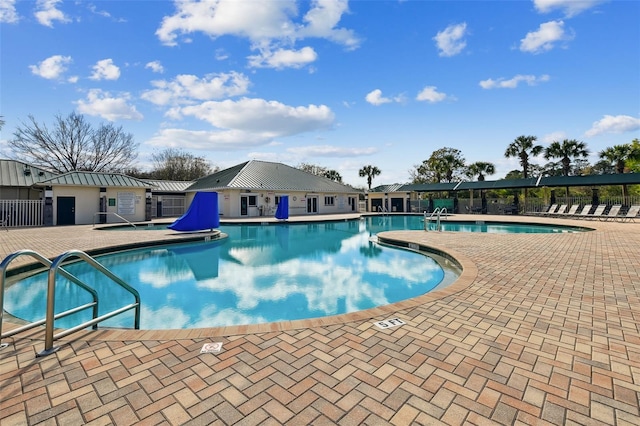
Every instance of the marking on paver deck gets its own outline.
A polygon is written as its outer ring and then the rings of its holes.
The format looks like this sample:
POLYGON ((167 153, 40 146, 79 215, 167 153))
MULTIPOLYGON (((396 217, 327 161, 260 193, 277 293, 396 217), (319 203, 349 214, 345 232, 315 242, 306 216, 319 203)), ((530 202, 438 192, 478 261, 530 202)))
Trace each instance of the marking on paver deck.
POLYGON ((9 346, 9 344, 7 343, 3 343, 1 344, 0 345, 0 349, 3 349, 9 346))
POLYGON ((201 353, 218 353, 221 351, 222 347, 222 342, 214 342, 212 343, 208 343, 204 344, 200 352, 201 353))
POLYGON ((409 243, 408 246, 411 249, 415 250, 419 250, 420 248, 419 244, 413 243, 409 243))
POLYGON ((390 319, 376 322, 373 323, 381 329, 391 328, 393 327, 400 326, 406 324, 404 321, 398 318, 394 318, 390 319))

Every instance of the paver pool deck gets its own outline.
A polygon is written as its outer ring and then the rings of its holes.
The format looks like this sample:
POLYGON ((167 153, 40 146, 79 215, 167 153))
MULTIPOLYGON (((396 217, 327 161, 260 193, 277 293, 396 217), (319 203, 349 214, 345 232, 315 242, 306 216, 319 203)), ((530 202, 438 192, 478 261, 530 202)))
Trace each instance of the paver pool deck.
MULTIPOLYGON (((38 330, 2 339, 8 346, 0 350, 0 422, 1 426, 34 424, 53 425, 197 425, 328 424, 350 425, 469 424, 640 425, 640 220, 630 223, 509 216, 481 216, 481 220, 519 221, 557 223, 595 228, 592 232, 552 234, 487 234, 411 231, 384 232, 385 237, 436 248, 456 258, 464 268, 460 279, 447 288, 411 300, 368 311, 335 318, 251 326, 188 330, 146 331, 103 329, 79 332, 56 342, 60 350, 43 358, 34 356, 44 348, 44 331, 38 330), (407 324, 389 329, 378 329, 373 322, 397 317, 407 324), (204 343, 223 342, 221 353, 199 354, 204 343)), ((159 238, 160 232, 97 231, 90 226, 0 230, 0 259, 19 249, 32 249, 52 258, 69 249, 87 250, 159 238)), ((456 219, 477 220, 479 216, 456 215, 456 219)), ((15 327, 5 317, 4 330, 15 327)), ((291 217, 290 221, 310 219, 291 217)))

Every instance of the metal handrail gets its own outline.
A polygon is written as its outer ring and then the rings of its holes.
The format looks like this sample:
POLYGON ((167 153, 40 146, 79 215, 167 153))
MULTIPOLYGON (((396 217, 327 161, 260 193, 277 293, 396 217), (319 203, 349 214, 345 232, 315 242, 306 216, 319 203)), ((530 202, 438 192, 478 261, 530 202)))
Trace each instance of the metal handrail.
POLYGON ((63 337, 91 326, 96 329, 98 323, 128 310, 135 309, 134 325, 135 329, 140 329, 140 297, 138 291, 118 277, 92 257, 79 250, 70 250, 60 255, 52 261, 32 250, 21 250, 7 256, 0 264, 0 333, 2 328, 4 294, 6 278, 6 271, 10 263, 19 256, 26 255, 33 257, 45 266, 49 267, 47 289, 46 315, 44 319, 33 322, 0 335, 0 339, 45 324, 45 349, 35 356, 41 357, 59 350, 52 345, 54 340, 63 337), (98 295, 95 290, 61 267, 63 262, 71 257, 78 257, 113 281, 134 296, 135 302, 98 317, 98 295), (55 281, 57 273, 89 292, 93 298, 93 302, 73 308, 61 313, 55 314, 54 310, 55 304, 55 281), (92 320, 62 331, 55 335, 53 333, 55 320, 75 313, 93 307, 92 320))
POLYGON ((46 317, 45 342, 45 349, 36 356, 44 356, 57 351, 58 348, 53 346, 54 339, 62 337, 85 328, 96 324, 101 321, 131 309, 135 309, 134 329, 139 329, 140 323, 140 297, 138 291, 129 285, 89 255, 79 250, 70 250, 58 256, 53 262, 49 270, 48 277, 48 287, 46 317), (54 336, 53 332, 55 316, 54 312, 55 300, 55 280, 56 274, 62 262, 70 257, 78 257, 86 262, 97 270, 101 272, 120 286, 131 293, 135 299, 135 303, 126 306, 118 310, 86 322, 68 330, 66 330, 54 336))
POLYGON ((108 215, 110 214, 115 216, 121 219, 127 223, 135 228, 136 228, 136 225, 120 215, 114 212, 98 212, 94 213, 93 223, 93 227, 95 227, 96 223, 95 220, 97 215, 108 215))
POLYGON ((436 216, 436 230, 441 231, 441 216, 443 213, 446 220, 447 218, 447 207, 436 207, 427 219, 427 211, 424 212, 424 227, 425 231, 428 231, 428 224, 430 223, 434 216, 436 216))
MULTIPOLYGON (((9 265, 12 261, 21 256, 29 256, 35 259, 44 266, 51 267, 53 262, 40 254, 32 250, 20 250, 7 256, 0 264, 0 334, 2 330, 2 326, 4 310, 4 297, 6 277, 6 272, 9 265)), ((61 268, 60 273, 61 275, 85 290, 92 295, 93 302, 81 306, 58 314, 54 318, 59 318, 70 315, 79 311, 93 307, 93 318, 97 317, 98 313, 98 295, 96 291, 84 283, 76 277, 65 270, 61 268)), ((45 323, 46 319, 33 322, 0 335, 0 339, 11 336, 18 333, 37 327, 45 323)))

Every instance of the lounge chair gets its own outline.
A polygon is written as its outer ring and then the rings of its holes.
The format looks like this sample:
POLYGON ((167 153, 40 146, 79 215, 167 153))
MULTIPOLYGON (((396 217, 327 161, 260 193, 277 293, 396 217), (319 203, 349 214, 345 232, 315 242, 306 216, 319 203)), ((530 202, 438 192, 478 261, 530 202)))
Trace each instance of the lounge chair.
POLYGON ((603 215, 598 219, 602 221, 614 220, 618 215, 622 206, 620 205, 612 205, 608 213, 605 215, 603 215))
POLYGON ((629 209, 625 215, 622 215, 615 218, 616 220, 620 220, 622 222, 628 221, 632 221, 634 222, 637 217, 639 212, 640 212, 640 205, 634 205, 629 208, 629 209))
POLYGON ((556 217, 565 217, 574 216, 576 213, 579 207, 579 204, 573 204, 569 209, 569 210, 564 213, 558 213, 557 212, 556 217))
POLYGON ((588 204, 583 207, 583 209, 579 212, 581 213, 576 213, 572 215, 571 216, 571 217, 580 219, 581 218, 588 216, 589 213, 592 207, 592 205, 590 204, 588 204))
POLYGON ((552 204, 547 211, 540 212, 536 212, 533 214, 540 215, 547 215, 555 213, 557 211, 558 205, 556 204, 552 204))
POLYGON ((556 212, 550 213, 548 215, 556 217, 562 215, 566 212, 567 208, 567 205, 562 203, 556 212))
POLYGON ((600 206, 599 204, 593 214, 588 214, 584 216, 584 218, 590 220, 600 218, 604 212, 607 206, 606 204, 601 204, 600 206))

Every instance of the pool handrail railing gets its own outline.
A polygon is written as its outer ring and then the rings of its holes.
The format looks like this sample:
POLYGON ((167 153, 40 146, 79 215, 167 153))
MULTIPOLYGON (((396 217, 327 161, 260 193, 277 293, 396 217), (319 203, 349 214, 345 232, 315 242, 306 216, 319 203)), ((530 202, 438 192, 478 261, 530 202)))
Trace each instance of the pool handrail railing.
POLYGON ((7 337, 43 324, 45 325, 45 349, 36 355, 38 357, 47 355, 57 351, 58 347, 53 347, 53 341, 91 326, 96 329, 98 323, 132 309, 135 309, 134 328, 140 329, 140 297, 138 291, 113 273, 88 254, 79 250, 70 250, 60 255, 52 261, 32 250, 21 250, 8 256, 0 264, 0 277, 1 281, 0 296, 0 333, 2 329, 3 302, 7 267, 14 259, 22 255, 32 256, 44 265, 49 267, 47 289, 46 315, 45 319, 34 322, 2 334, 0 338, 7 337), (116 283, 134 296, 135 302, 98 317, 98 295, 96 291, 61 267, 62 263, 70 257, 78 257, 116 283), (55 299, 55 278, 58 273, 92 294, 94 301, 58 314, 54 313, 55 299), (80 311, 93 306, 92 320, 62 331, 54 335, 54 320, 80 311))
POLYGON ((136 228, 136 225, 130 221, 118 214, 114 212, 96 212, 94 214, 93 225, 94 228, 96 224, 95 220, 97 215, 113 215, 121 219, 127 223, 135 228, 136 228))

